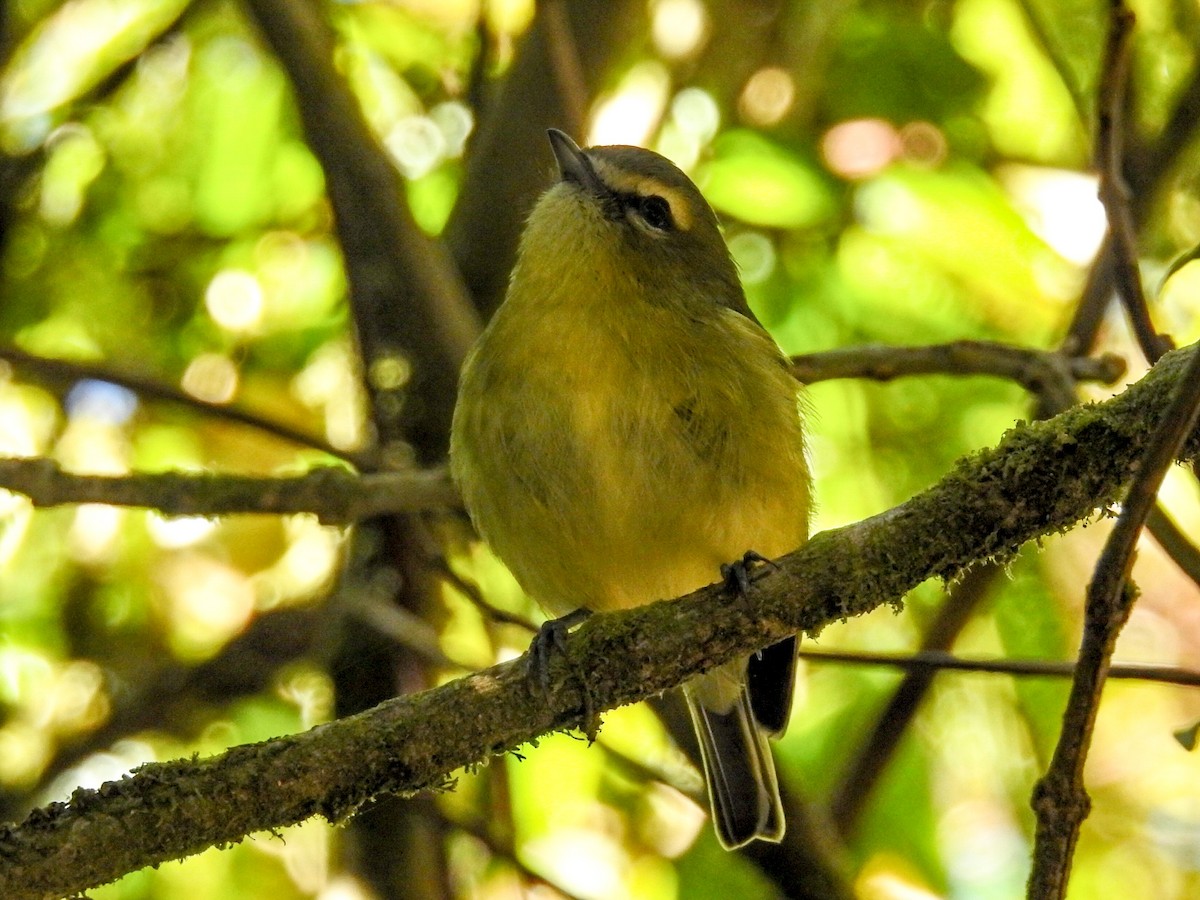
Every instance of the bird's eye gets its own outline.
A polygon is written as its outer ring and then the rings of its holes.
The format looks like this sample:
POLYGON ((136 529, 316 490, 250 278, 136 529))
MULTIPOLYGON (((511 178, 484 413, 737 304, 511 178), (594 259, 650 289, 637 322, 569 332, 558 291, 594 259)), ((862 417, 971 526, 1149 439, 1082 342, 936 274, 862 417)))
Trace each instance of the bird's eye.
POLYGON ((675 227, 670 205, 666 199, 657 195, 637 196, 632 205, 642 220, 650 227, 659 231, 667 231, 675 227))

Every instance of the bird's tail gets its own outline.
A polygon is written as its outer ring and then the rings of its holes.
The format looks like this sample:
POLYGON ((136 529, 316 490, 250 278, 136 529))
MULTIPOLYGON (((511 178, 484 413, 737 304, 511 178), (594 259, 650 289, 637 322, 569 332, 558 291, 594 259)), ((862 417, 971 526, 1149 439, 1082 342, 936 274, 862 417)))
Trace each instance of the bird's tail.
POLYGON ((784 818, 774 763, 765 731, 757 725, 751 705, 749 692, 743 677, 737 687, 736 696, 726 703, 714 702, 713 692, 694 682, 685 688, 686 699, 700 747, 716 833, 725 849, 734 849, 756 839, 778 842, 784 835, 784 818))

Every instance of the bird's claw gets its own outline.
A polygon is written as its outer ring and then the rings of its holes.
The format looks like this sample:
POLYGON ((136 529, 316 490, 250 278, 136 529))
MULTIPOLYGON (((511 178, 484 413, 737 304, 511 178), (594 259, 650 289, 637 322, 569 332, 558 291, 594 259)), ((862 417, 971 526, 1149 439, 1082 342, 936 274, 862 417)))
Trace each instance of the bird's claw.
POLYGON ((743 554, 742 558, 731 563, 721 565, 720 572, 726 588, 729 592, 734 593, 743 598, 747 596, 753 581, 757 577, 752 568, 755 564, 778 568, 775 562, 752 550, 748 550, 743 554))
MULTIPOLYGON (((545 697, 549 699, 551 693, 550 664, 552 654, 565 652, 567 635, 570 629, 584 621, 592 614, 590 610, 581 608, 564 616, 546 621, 541 625, 530 646, 528 672, 531 677, 535 677, 545 697)), ((599 721, 587 683, 580 672, 575 671, 584 699, 583 719, 585 732, 590 742, 594 741, 599 725, 599 721)))

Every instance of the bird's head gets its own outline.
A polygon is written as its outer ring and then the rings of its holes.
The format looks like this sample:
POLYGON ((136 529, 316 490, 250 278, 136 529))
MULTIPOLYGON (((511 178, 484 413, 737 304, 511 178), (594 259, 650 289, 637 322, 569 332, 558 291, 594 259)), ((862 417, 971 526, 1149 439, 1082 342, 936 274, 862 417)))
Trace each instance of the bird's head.
POLYGON ((565 133, 552 129, 548 134, 560 172, 560 180, 543 195, 533 211, 522 240, 520 258, 514 277, 514 289, 527 288, 541 296, 586 297, 591 290, 608 302, 644 303, 691 312, 722 305, 748 313, 737 273, 712 210, 694 183, 675 164, 651 150, 629 146, 599 146, 581 150, 565 133))

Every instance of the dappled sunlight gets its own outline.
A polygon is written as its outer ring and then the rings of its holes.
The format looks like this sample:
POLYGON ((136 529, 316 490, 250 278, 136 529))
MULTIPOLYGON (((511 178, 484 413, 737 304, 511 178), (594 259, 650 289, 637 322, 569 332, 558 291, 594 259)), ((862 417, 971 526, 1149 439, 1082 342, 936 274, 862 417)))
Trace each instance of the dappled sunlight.
POLYGON ((1011 165, 999 169, 996 176, 1013 196, 1017 207, 1025 213, 1032 229, 1065 259, 1081 267, 1091 261, 1099 247, 1107 226, 1103 208, 1097 195, 1098 184, 1094 177, 1076 172, 1011 165))
MULTIPOLYGON (((159 511, 188 492, 38 508, 24 495, 0 489, 0 786, 9 816, 122 776, 146 762, 202 756, 300 731, 524 654, 544 614, 454 505, 346 525, 339 485, 358 474, 444 467, 454 373, 475 325, 499 303, 521 225, 554 176, 544 129, 558 126, 583 143, 653 147, 691 176, 715 211, 752 311, 788 355, 871 345, 1004 344, 1057 371, 1109 351, 1128 363, 1120 384, 1077 383, 1081 399, 1107 398, 1150 369, 1120 304, 1079 308, 1107 228, 1095 155, 1108 8, 979 0, 927 5, 659 0, 604 4, 461 0, 280 4, 277 15, 317 13, 305 26, 325 56, 244 6, 144 0, 12 3, 5 22, 10 54, 0 74, 0 347, 19 348, 0 362, 0 457, 40 458, 82 475, 196 472, 225 490, 234 475, 269 479, 339 466, 305 501, 325 513, 168 515, 159 511), (1088 315, 1097 323, 1066 356, 1053 352, 1088 315)), ((905 676, 896 668, 805 659, 799 665, 792 725, 774 748, 783 784, 805 800, 847 867, 845 888, 866 900, 1005 899, 1022 894, 1035 838, 1029 795, 1056 745, 1069 679, 939 671, 886 760, 871 733, 905 676), (854 822, 833 808, 860 753, 875 770, 854 822)), ((456 898, 757 898, 789 893, 769 854, 725 854, 713 834, 703 778, 648 704, 604 712, 594 744, 575 732, 546 736, 466 768, 399 809, 417 824, 395 839, 456 898)), ((945 366, 933 374, 819 380, 802 391, 817 533, 884 513, 931 486, 1039 409, 1040 396, 1015 380, 945 366)), ((1093 806, 1077 847, 1071 899, 1182 900, 1196 892, 1200 755, 1180 743, 1200 721, 1200 694, 1190 687, 1113 680, 1106 686, 1085 775, 1093 806)), ((1161 5, 1137 3, 1125 145, 1137 263, 1155 327, 1181 346, 1200 338, 1200 213, 1192 120, 1175 106, 1196 93, 1194 24, 1161 5)), ((1101 517, 1007 556, 962 625, 945 625, 945 604, 976 577, 922 583, 898 606, 831 623, 801 650, 910 654, 948 626, 952 653, 974 660, 1072 661, 1079 647, 1085 591, 1113 523, 1101 517)), ((88 890, 99 899, 376 900, 381 855, 359 830, 392 815, 381 798, 360 821, 311 820, 88 890)), ((1133 574, 1140 596, 1116 649, 1117 661, 1200 669, 1200 587, 1152 537, 1142 538, 1133 574)), ((1165 514, 1193 544, 1200 531, 1200 486, 1184 466, 1169 470, 1159 496, 1165 514)), ((544 353, 591 353, 577 377, 605 371, 603 347, 548 340, 544 353)), ((586 246, 569 249, 598 284, 617 279, 586 246)), ((632 369, 680 359, 668 341, 632 369)), ((557 424, 553 465, 577 453, 557 424)), ((635 237, 656 248, 667 239, 651 227, 635 237)), ((515 428, 494 452, 523 445, 515 428)), ((707 285, 703 259, 684 270, 707 285)))

